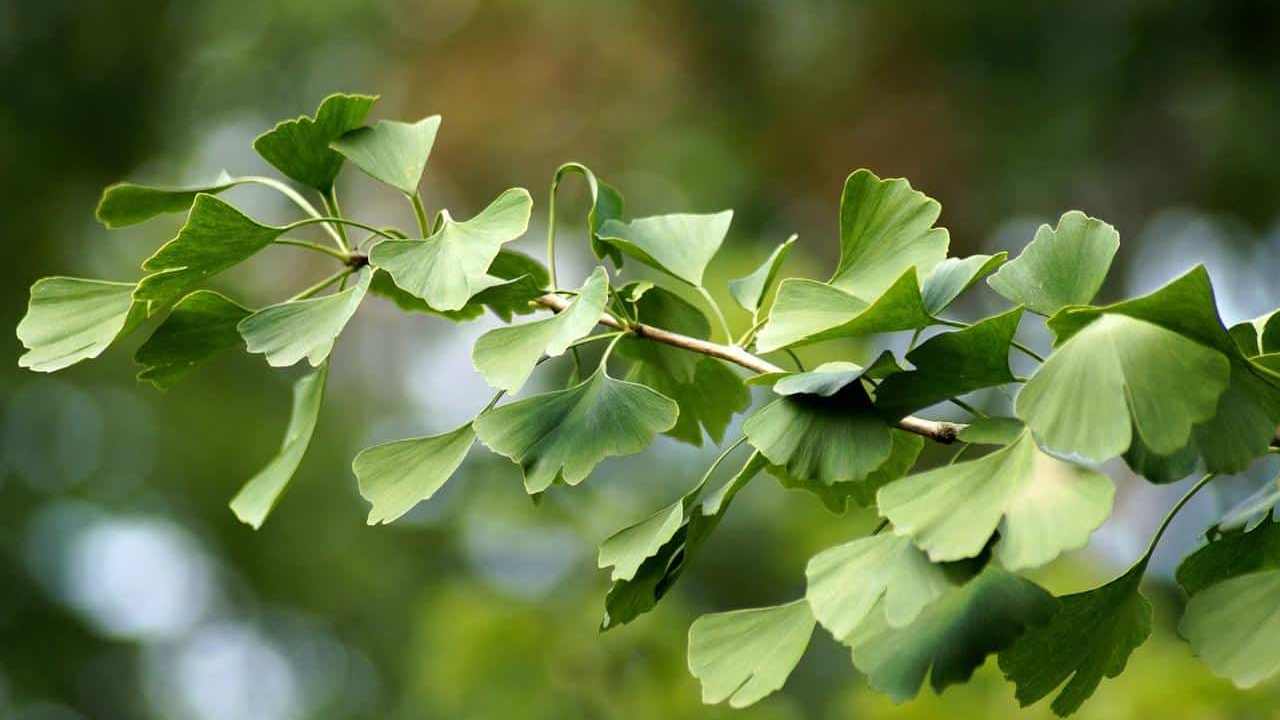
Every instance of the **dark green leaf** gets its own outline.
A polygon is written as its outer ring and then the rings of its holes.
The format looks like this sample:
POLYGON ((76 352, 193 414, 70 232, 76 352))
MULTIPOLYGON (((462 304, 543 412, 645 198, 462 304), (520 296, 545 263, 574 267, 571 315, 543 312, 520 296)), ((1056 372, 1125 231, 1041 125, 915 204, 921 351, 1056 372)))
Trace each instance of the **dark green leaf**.
POLYGON ((28 310, 16 329, 17 336, 27 350, 18 360, 19 366, 40 372, 53 372, 99 355, 117 339, 133 329, 142 316, 141 308, 133 302, 134 284, 65 277, 51 277, 38 280, 31 286, 28 310))
POLYGON ((253 147, 266 160, 287 176, 322 193, 329 193, 342 163, 343 157, 329 147, 331 143, 346 133, 360 126, 377 97, 361 95, 333 94, 324 99, 313 118, 304 115, 292 120, 283 121, 254 140, 253 147))
POLYGON ((1034 238, 1016 259, 1006 264, 987 282, 998 294, 1043 315, 1053 315, 1065 306, 1088 304, 1102 286, 1119 243, 1119 233, 1110 225, 1078 211, 1069 211, 1061 217, 1056 228, 1041 224, 1034 238))
POLYGON ((243 344, 236 325, 252 312, 217 292, 201 290, 189 294, 179 300, 165 320, 136 352, 135 361, 144 366, 137 379, 149 381, 161 391, 170 388, 197 366, 224 350, 239 347, 243 344))
POLYGON ((649 362, 636 362, 625 376, 626 380, 647 386, 675 401, 680 409, 676 424, 664 433, 678 440, 701 447, 704 430, 716 444, 723 440, 724 434, 734 415, 750 407, 750 393, 736 373, 719 360, 705 356, 698 359, 693 378, 688 382, 683 382, 675 375, 649 362))
POLYGON ((1263 570, 1280 568, 1280 522, 1267 520, 1248 530, 1238 530, 1224 533, 1201 547, 1184 559, 1177 569, 1176 578, 1178 582, 1188 594, 1193 596, 1214 585, 1232 578, 1263 570))
POLYGON ((440 115, 434 115, 413 123, 383 120, 370 127, 357 128, 332 141, 330 147, 345 157, 371 177, 398 189, 408 195, 416 193, 441 122, 440 115))
POLYGON ((1124 455, 1125 461, 1132 471, 1155 484, 1169 484, 1185 478, 1194 471, 1199 459, 1197 448, 1193 441, 1172 454, 1162 455, 1152 452, 1145 444, 1140 433, 1134 432, 1130 446, 1124 455))

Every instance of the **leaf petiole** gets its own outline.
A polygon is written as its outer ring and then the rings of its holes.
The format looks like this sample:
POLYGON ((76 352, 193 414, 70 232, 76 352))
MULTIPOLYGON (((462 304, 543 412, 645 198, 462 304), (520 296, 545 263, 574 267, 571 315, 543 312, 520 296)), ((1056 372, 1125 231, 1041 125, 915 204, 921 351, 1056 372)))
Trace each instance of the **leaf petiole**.
POLYGON ((426 239, 430 234, 430 229, 427 212, 422 202, 420 194, 416 192, 408 196, 413 208, 421 236, 426 239))
POLYGON ((345 263, 349 261, 351 257, 350 254, 324 245, 307 241, 288 238, 279 238, 273 241, 274 244, 286 245, 304 248, 329 255, 345 263))
POLYGON ((359 228, 387 239, 399 239, 394 235, 382 229, 357 221, 334 216, 323 216, 299 220, 285 226, 281 229, 286 232, 297 228, 319 223, 329 223, 341 226, 350 226, 359 228))
POLYGON ((723 313, 718 304, 705 287, 699 285, 694 287, 707 302, 717 319, 724 336, 726 343, 733 343, 733 336, 723 313))
POLYGON ((1147 550, 1140 562, 1145 563, 1149 560, 1162 537, 1174 518, 1190 500, 1194 496, 1210 482, 1218 476, 1214 473, 1207 473, 1190 488, 1175 504, 1166 515, 1151 540, 1147 550))
MULTIPOLYGON (((1045 362, 1045 358, 1038 353, 1016 340, 1011 340, 1010 345, 1040 363, 1045 362)), ((945 318, 935 317, 934 319, 940 324, 950 327, 965 329, 973 326, 972 324, 960 321, 950 320, 945 318)))
MULTIPOLYGON (((325 205, 327 215, 336 218, 341 218, 342 214, 338 202, 335 190, 331 187, 328 192, 322 194, 322 199, 325 205)), ((333 228, 336 232, 336 241, 339 247, 344 251, 348 251, 350 247, 345 228, 340 224, 332 223, 328 226, 333 228)))
POLYGON ((322 280, 314 285, 289 298, 286 302, 292 302, 309 298, 329 287, 336 282, 343 280, 354 271, 354 268, 345 268, 322 280))

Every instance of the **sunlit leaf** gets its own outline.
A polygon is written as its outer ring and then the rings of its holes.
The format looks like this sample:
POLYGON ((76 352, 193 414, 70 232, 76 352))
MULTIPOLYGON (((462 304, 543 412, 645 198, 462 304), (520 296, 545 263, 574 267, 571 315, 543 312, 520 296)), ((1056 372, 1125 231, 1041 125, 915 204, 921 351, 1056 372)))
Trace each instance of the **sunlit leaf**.
POLYGON ((283 121, 254 140, 253 147, 266 160, 287 176, 322 193, 330 191, 343 161, 342 156, 330 148, 330 143, 350 131, 360 127, 373 103, 377 100, 376 96, 333 94, 323 99, 314 118, 303 115, 293 120, 283 121))
POLYGON ((322 401, 328 368, 327 363, 294 383, 291 417, 280 449, 267 465, 245 484, 230 502, 230 507, 239 520, 258 530, 278 502, 301 462, 311 441, 322 401))
POLYGON ((775 283, 779 272, 798 236, 793 234, 783 243, 777 246, 767 259, 753 272, 743 277, 728 282, 730 293, 739 306, 753 315, 758 312, 775 283))
POLYGON ((728 700, 730 707, 741 708, 752 704, 781 688, 807 648, 815 622, 807 602, 802 599, 784 605, 703 615, 694 622, 689 631, 689 666, 691 673, 701 681, 703 703, 715 704, 728 700))
POLYGON ((1222 353, 1168 329, 1124 315, 1106 314, 1092 322, 1058 347, 1021 390, 1015 404, 1017 415, 1026 422, 1040 444, 1057 454, 1098 463, 1123 454, 1131 444, 1131 431, 1137 431, 1147 448, 1158 454, 1170 454, 1184 447, 1195 424, 1212 418, 1230 377, 1228 360, 1222 353))
POLYGON ((441 435, 413 438, 381 444, 361 451, 354 459, 352 468, 357 478, 360 494, 372 504, 367 521, 369 525, 390 523, 404 515, 418 503, 428 499, 441 488, 463 462, 476 437, 470 422, 441 435))
POLYGON ((213 183, 184 187, 169 187, 147 186, 129 182, 116 183, 105 189, 95 212, 97 219, 107 228, 114 229, 140 223, 162 214, 188 211, 198 194, 215 194, 225 191, 243 181, 229 177, 225 173, 213 183))
POLYGON ((585 381, 564 390, 537 395, 492 409, 476 419, 474 426, 479 439, 490 448, 520 464, 528 493, 542 492, 559 480, 572 486, 582 482, 601 461, 608 457, 632 454, 644 449, 656 434, 669 429, 675 424, 678 411, 675 402, 644 386, 610 378, 602 366, 585 381))
POLYGON ((758 336, 757 347, 762 353, 835 338, 852 337, 920 328, 933 323, 923 302, 915 268, 910 268, 899 277, 879 296, 869 303, 850 293, 830 285, 810 280, 791 278, 781 283, 767 323, 758 336))
POLYGON ((524 235, 532 208, 532 200, 527 190, 516 188, 504 192, 479 214, 467 221, 455 221, 446 213, 441 227, 427 239, 401 240, 382 240, 370 250, 370 263, 390 273, 398 286, 440 311, 460 310, 477 293, 495 284, 486 273, 504 244, 524 235))
POLYGON ((480 283, 486 287, 471 297, 461 310, 441 311, 432 308, 423 300, 401 289, 386 271, 378 270, 374 275, 369 291, 393 302, 399 310, 436 315, 459 323, 479 318, 487 308, 504 322, 511 322, 514 316, 532 313, 537 309, 532 302, 547 292, 549 281, 548 271, 539 262, 522 253, 505 249, 500 251, 488 269, 488 278, 480 283))
POLYGON ((550 317, 524 324, 494 329, 481 336, 474 345, 472 356, 474 364, 491 386, 514 393, 522 387, 543 355, 556 356, 563 354, 573 342, 589 334, 599 321, 604 310, 608 292, 607 273, 603 267, 597 267, 579 290, 577 295, 565 310, 550 317))
POLYGON ((18 360, 19 366, 40 372, 53 372, 99 355, 119 337, 127 333, 139 321, 142 314, 133 301, 134 284, 65 277, 51 277, 38 280, 31 286, 28 310, 16 329, 17 336, 27 350, 18 360))
POLYGON ((732 209, 717 213, 705 214, 673 214, 641 218, 627 222, 611 219, 603 223, 599 232, 602 241, 643 263, 697 287, 702 286, 703 273, 725 238, 733 216, 732 209))
POLYGON ((979 280, 997 270, 1007 259, 1007 252, 1000 252, 993 255, 975 255, 963 258, 947 258, 933 268, 922 283, 922 294, 926 310, 932 315, 936 315, 946 308, 961 294, 979 280))
POLYGON ((916 697, 927 674, 934 691, 939 693, 950 685, 966 682, 989 655, 1010 646, 1029 628, 1045 623, 1053 616, 1058 604, 1054 598, 1034 583, 991 565, 964 585, 950 590, 923 610, 914 622, 902 627, 892 627, 884 612, 872 611, 849 640, 855 666, 867 675, 870 685, 900 702, 916 697))
POLYGON ((244 318, 236 326, 249 352, 265 354, 269 366, 277 367, 291 366, 305 357, 313 367, 318 367, 328 356, 336 339, 360 305, 368 289, 372 272, 367 269, 360 272, 356 283, 344 290, 321 297, 289 301, 261 309, 244 318))
POLYGON ((914 370, 894 374, 886 378, 878 387, 876 393, 876 405, 893 416, 902 416, 953 397, 980 389, 1014 382, 1015 378, 1008 365, 1008 352, 1023 312, 1020 307, 984 320, 964 329, 934 336, 907 354, 905 358, 915 366, 914 370))
POLYGON ((940 213, 940 204, 913 188, 902 178, 882 180, 864 168, 853 173, 847 178, 842 194, 840 212, 840 232, 841 250, 838 268, 828 284, 854 295, 867 304, 886 292, 908 269, 914 268, 918 276, 924 277, 945 258, 949 242, 947 229, 933 227, 940 213))
POLYGON ((192 370, 221 351, 242 346, 242 340, 236 325, 252 312, 222 295, 213 291, 202 290, 189 293, 179 301, 162 323, 135 354, 135 361, 144 366, 137 379, 149 381, 156 387, 163 390, 170 388, 192 370))
POLYGON ((1016 697, 1023 707, 1033 704, 1064 685, 1052 704, 1054 713, 1063 718, 1075 712, 1094 692, 1104 677, 1114 678, 1122 674, 1130 654, 1145 642, 1152 631, 1152 606, 1139 591, 1139 584, 1146 567, 1145 559, 1118 578, 1096 589, 1059 597, 1060 609, 1046 625, 1031 628, 1011 646, 1000 653, 999 664, 1006 677, 1016 684, 1016 697))
POLYGON ((618 190, 597 177, 590 169, 580 163, 567 163, 557 170, 553 186, 557 187, 564 175, 575 172, 581 174, 587 183, 591 205, 588 211, 587 226, 591 249, 596 258, 602 260, 607 257, 617 268, 622 268, 623 256, 620 250, 601 239, 600 230, 607 220, 621 220, 624 212, 624 200, 618 190))
POLYGON ((1052 315, 1065 306, 1088 304, 1102 286, 1119 245, 1119 234, 1112 226, 1078 211, 1069 211, 1061 217, 1055 229, 1045 224, 1039 227, 1034 238, 1016 259, 1007 263, 988 279, 988 284, 1000 295, 1043 315, 1052 315))
POLYGON ((269 245, 284 233, 284 229, 260 224, 242 213, 234 207, 212 195, 202 194, 196 196, 186 222, 175 237, 160 248, 142 264, 142 269, 151 273, 142 279, 134 293, 135 300, 149 301, 152 311, 170 305, 195 285, 244 261, 269 245))
POLYGON ((1110 515, 1115 488, 1106 475, 1055 459, 1039 450, 1029 434, 1025 432, 1015 443, 981 458, 947 465, 901 479, 882 488, 877 496, 880 513, 891 521, 896 533, 908 536, 936 562, 956 560, 978 556, 998 529, 1001 537, 993 550, 996 558, 1010 571, 1038 567, 1054 559, 1063 551, 1085 546, 1091 533, 1110 515))
POLYGON ((600 545, 598 556, 598 567, 602 569, 613 568, 611 575, 612 581, 631 580, 646 559, 657 554, 681 528, 685 520, 686 506, 691 503, 691 496, 686 497, 658 511, 640 522, 614 533, 600 545))
POLYGON ((1015 442, 1025 429, 1023 422, 1015 418, 993 416, 993 417, 978 418, 964 428, 960 430, 957 436, 957 440, 967 443, 985 445, 1007 445, 1015 442))
POLYGON ((368 175, 409 195, 416 193, 441 122, 440 115, 434 115, 413 123, 382 120, 372 126, 353 129, 330 143, 330 147, 349 160, 368 175))

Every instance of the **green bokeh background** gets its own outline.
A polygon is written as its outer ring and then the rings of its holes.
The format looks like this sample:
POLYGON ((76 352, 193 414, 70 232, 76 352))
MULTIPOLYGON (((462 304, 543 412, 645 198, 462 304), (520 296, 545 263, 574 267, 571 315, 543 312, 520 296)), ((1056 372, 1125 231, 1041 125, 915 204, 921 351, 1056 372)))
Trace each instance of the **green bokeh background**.
MULTIPOLYGON (((903 177, 941 201, 954 255, 1022 247, 1038 224, 1076 207, 1117 225, 1123 242, 1105 297, 1149 290, 1197 261, 1210 265, 1229 322, 1275 307, 1280 181, 1280 6, 1267 2, 947 3, 814 0, 318 2, 17 1, 0 7, 0 237, 5 242, 0 326, 15 327, 34 279, 55 273, 132 280, 138 264, 182 222, 176 217, 109 234, 91 218, 100 188, 122 178, 171 184, 269 170, 250 150, 251 139, 279 119, 309 112, 332 90, 381 93, 374 117, 445 116, 423 189, 429 206, 468 216, 507 186, 531 188, 537 209, 524 249, 539 251, 551 172, 564 160, 584 161, 626 194, 629 214, 736 209, 731 237, 709 274, 718 294, 793 231, 801 237, 786 273, 822 277, 836 257, 836 207, 842 178, 859 166, 903 177)), ((694 482, 713 452, 661 441, 645 455, 609 462, 585 485, 532 506, 512 465, 478 451, 443 493, 395 525, 370 529, 348 465, 371 442, 446 429, 488 398, 469 363, 469 344, 483 328, 402 315, 371 299, 339 344, 318 434, 289 494, 259 533, 235 522, 226 500, 275 451, 286 420, 292 371, 270 371, 258 356, 224 357, 166 395, 132 382, 134 337, 99 359, 48 378, 18 371, 16 338, 0 373, 0 719, 145 718, 895 718, 1012 716, 1017 706, 992 662, 968 685, 897 708, 863 684, 842 648, 820 633, 784 691, 744 713, 702 706, 683 654, 687 626, 700 613, 788 600, 800 593, 809 555, 869 530, 870 516, 832 517, 814 500, 758 478, 678 587, 655 612, 624 628, 598 634, 606 576, 595 569, 594 546, 612 531, 670 501, 694 482)), ((1276 468, 1261 462, 1251 477, 1230 479, 1191 505, 1159 552, 1147 590, 1156 606, 1156 632, 1119 681, 1106 681, 1081 718, 1279 718, 1280 685, 1239 692, 1200 665, 1172 631, 1183 601, 1168 573, 1218 511, 1276 468)), ((1118 509, 1092 545, 1037 576, 1055 592, 1077 591, 1112 576, 1136 555, 1179 489, 1146 487, 1117 465, 1118 509)), ((280 248, 217 282, 246 304, 262 305, 304 288, 324 271, 323 262, 280 248)), ((412 223, 407 205, 349 169, 339 180, 348 213, 382 223, 412 223)), ((563 195, 564 284, 575 283, 591 266, 581 242, 582 190, 563 195)), ((288 205, 247 187, 227 196, 264 220, 292 219, 288 205)), ((975 318, 1001 306, 981 288, 957 312, 975 318)), ((848 344, 821 353, 862 360, 870 348, 848 344)), ((1009 398, 990 392, 977 400, 996 410, 1009 398)), ((566 371, 548 364, 548 383, 566 371)))

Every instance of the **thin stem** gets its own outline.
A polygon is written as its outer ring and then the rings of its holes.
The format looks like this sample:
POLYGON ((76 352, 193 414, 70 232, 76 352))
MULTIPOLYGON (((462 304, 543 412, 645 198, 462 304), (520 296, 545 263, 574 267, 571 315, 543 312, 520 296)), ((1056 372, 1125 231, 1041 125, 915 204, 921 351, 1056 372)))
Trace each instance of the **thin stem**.
POLYGON ((476 416, 482 415, 490 410, 505 396, 507 390, 498 390, 491 398, 488 402, 476 416))
MULTIPOLYGON (((322 199, 326 208, 326 214, 334 218, 341 218, 342 214, 337 199, 336 192, 332 186, 328 191, 322 194, 322 199)), ((336 239, 338 246, 344 251, 348 251, 350 246, 345 229, 340 223, 335 226, 337 236, 336 239)))
POLYGON ((340 250, 316 243, 288 238, 279 238, 272 242, 275 244, 286 245, 304 248, 329 255, 345 263, 350 259, 351 255, 340 250))
POLYGON ((923 328, 916 328, 913 333, 908 344, 907 349, 907 353, 914 349, 922 333, 923 328))
POLYGON ((422 201, 419 193, 415 192, 409 196, 415 215, 422 238, 427 238, 430 234, 430 229, 428 219, 428 215, 422 201))
POLYGON ((949 401, 972 415, 979 418, 988 418, 987 414, 981 411, 964 401, 962 401, 957 398, 949 398, 949 401))
POLYGON ((797 355, 792 349, 788 348, 784 350, 796 366, 801 372, 805 372, 806 368, 797 355))
POLYGON ((702 490, 709 481, 712 475, 731 453, 743 444, 748 439, 744 434, 725 448, 715 459, 705 472, 695 487, 693 493, 695 497, 700 494, 702 490))
POLYGON ((1214 473, 1208 473, 1193 485, 1171 509, 1165 516, 1152 539, 1142 561, 1149 560, 1160 540, 1174 518, 1197 492, 1218 476, 1214 473))
MULTIPOLYGON (((1010 345, 1038 362, 1043 363, 1045 358, 1017 340, 1011 340, 1010 345)), ((972 324, 961 321, 952 320, 944 318, 934 318, 938 323, 946 326, 963 329, 972 327, 972 324)))
POLYGON ((738 340, 735 345, 745 348, 749 346, 754 339, 757 332, 768 322, 768 318, 761 320, 757 320, 753 315, 753 321, 752 325, 738 340))
POLYGON ((968 443, 962 443, 959 449, 949 460, 947 464, 950 465, 958 461, 961 456, 972 446, 968 443))
POLYGON ((286 302, 292 302, 309 298, 322 291, 339 280, 343 280, 355 270, 351 268, 344 268, 312 286, 289 298, 286 302))
MULTIPOLYGON (((309 215, 313 217, 321 217, 321 213, 299 193, 288 185, 274 178, 259 176, 243 176, 235 178, 236 183, 247 183, 261 185, 278 191, 309 215)), ((325 229, 335 240, 339 239, 338 232, 331 226, 326 225, 325 229)))
POLYGON ((551 287, 554 292, 559 287, 557 276, 555 251, 556 231, 556 196, 561 175, 558 169, 550 185, 548 205, 547 234, 547 262, 551 287))
POLYGON ((701 286, 696 286, 697 290, 707 302, 717 319, 724 336, 726 343, 733 343, 733 337, 725 317, 718 304, 707 290, 701 286))
POLYGON ((567 348, 574 349, 595 342, 605 340, 610 340, 628 334, 626 331, 614 331, 585 337, 571 343, 567 348))
MULTIPOLYGON (((397 239, 394 235, 379 228, 356 221, 334 216, 326 216, 303 219, 289 224, 281 228, 286 232, 304 226, 320 223, 330 223, 342 226, 347 225, 359 228, 388 239, 397 239)), ((345 246, 342 250, 346 251, 345 246)))

